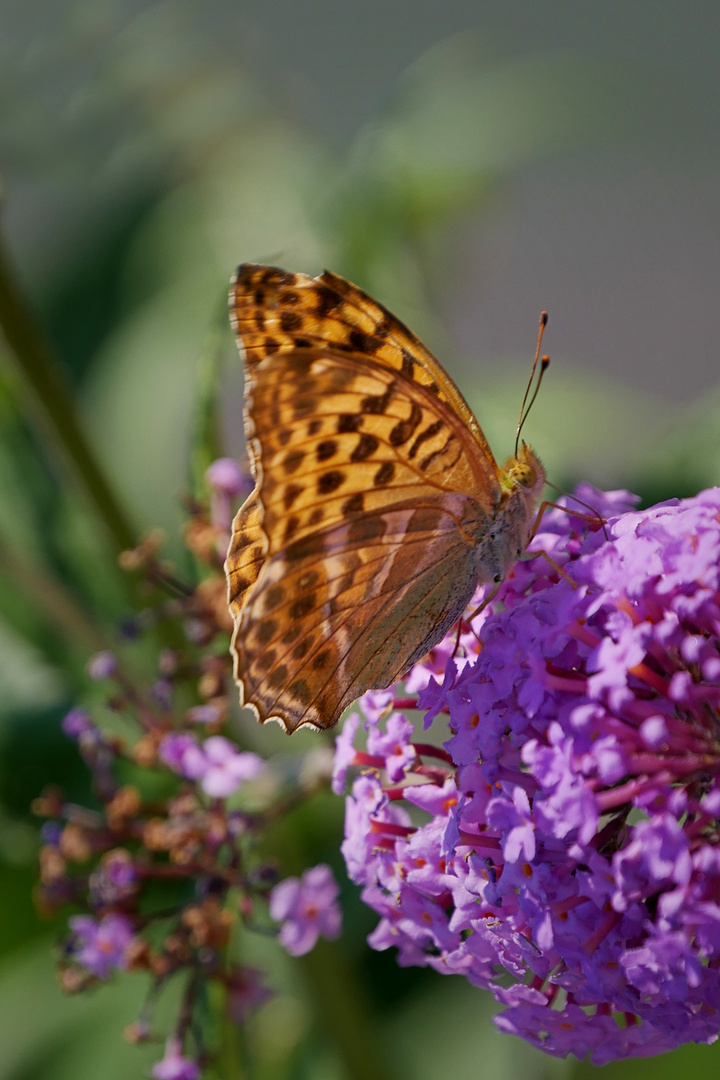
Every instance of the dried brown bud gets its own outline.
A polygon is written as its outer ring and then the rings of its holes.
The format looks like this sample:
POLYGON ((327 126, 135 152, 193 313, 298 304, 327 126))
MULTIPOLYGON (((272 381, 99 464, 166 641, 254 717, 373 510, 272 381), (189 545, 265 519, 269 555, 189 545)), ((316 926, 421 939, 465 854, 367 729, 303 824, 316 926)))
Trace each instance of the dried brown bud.
POLYGON ((151 968, 153 959, 151 947, 147 941, 141 937, 136 935, 125 948, 124 959, 128 970, 133 971, 147 970, 151 968))
POLYGON ((63 794, 60 788, 54 785, 50 785, 45 788, 40 796, 33 800, 31 806, 32 812, 38 816, 52 818, 56 818, 62 816, 63 806, 63 794))
POLYGON ((62 965, 57 968, 57 978, 63 990, 68 993, 77 993, 83 990, 96 981, 92 976, 78 968, 70 965, 66 966, 62 965))
POLYGON ((50 885, 62 878, 66 872, 67 865, 65 860, 60 853, 57 848, 51 845, 45 845, 40 849, 39 856, 40 881, 45 885, 50 885))
POLYGON ((233 913, 221 907, 219 901, 213 897, 208 897, 202 904, 187 908, 182 917, 182 922, 190 932, 190 943, 196 948, 208 946, 214 949, 223 948, 228 942, 234 918, 233 913))
POLYGON ((154 766, 157 761, 157 748, 159 743, 159 739, 165 733, 160 731, 153 731, 142 736, 137 740, 132 749, 132 756, 135 762, 140 766, 146 768, 154 766))
POLYGON ((120 553, 118 560, 121 569, 130 572, 142 569, 155 558, 165 540, 165 532, 161 529, 157 528, 150 531, 135 548, 126 550, 120 553))
POLYGON ((132 785, 126 785, 117 792, 111 801, 107 804, 106 813, 109 826, 115 831, 121 830, 126 826, 127 820, 137 815, 141 808, 141 797, 137 788, 132 785))
POLYGON ((93 850, 90 835, 85 828, 77 824, 71 823, 65 826, 60 837, 59 846, 60 851, 65 858, 74 862, 85 862, 92 856, 93 850))
POLYGON ((169 849, 171 842, 171 835, 167 823, 163 818, 153 818, 146 822, 143 828, 142 835, 143 842, 148 849, 152 851, 163 851, 169 849))
POLYGON ((132 1044, 139 1044, 148 1041, 153 1038, 149 1022, 139 1019, 125 1026, 123 1034, 126 1041, 132 1044))

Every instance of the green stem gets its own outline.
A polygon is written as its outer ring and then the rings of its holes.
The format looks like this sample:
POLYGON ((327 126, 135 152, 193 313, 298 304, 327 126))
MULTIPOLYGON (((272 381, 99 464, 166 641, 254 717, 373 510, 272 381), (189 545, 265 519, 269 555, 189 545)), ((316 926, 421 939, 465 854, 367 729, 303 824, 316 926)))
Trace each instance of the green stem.
POLYGON ((98 515, 102 519, 116 546, 120 550, 133 547, 137 541, 137 533, 116 498, 92 451, 76 410, 72 396, 50 347, 41 332, 16 280, 0 238, 0 326, 25 380, 55 434, 74 466, 98 515))
POLYGON ((42 617, 61 632, 64 641, 81 643, 84 647, 96 651, 110 646, 111 641, 79 605, 70 591, 41 565, 13 549, 0 532, 0 561, 3 576, 28 599, 42 617))

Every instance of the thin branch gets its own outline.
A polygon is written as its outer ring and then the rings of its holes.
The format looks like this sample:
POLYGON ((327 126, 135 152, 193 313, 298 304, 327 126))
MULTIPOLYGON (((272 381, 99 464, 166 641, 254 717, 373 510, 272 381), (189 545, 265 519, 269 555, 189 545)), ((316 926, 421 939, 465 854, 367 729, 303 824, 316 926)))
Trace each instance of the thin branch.
POLYGON ((49 345, 42 334, 17 282, 0 236, 0 327, 29 389, 73 465, 97 513, 104 523, 118 549, 132 548, 137 542, 137 533, 117 499, 93 452, 76 410, 72 395, 49 345))

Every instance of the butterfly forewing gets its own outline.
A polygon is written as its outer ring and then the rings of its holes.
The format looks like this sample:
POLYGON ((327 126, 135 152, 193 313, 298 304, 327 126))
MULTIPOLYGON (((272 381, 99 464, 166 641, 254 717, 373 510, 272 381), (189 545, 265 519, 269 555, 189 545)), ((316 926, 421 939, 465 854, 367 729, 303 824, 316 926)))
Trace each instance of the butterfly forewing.
POLYGON ((327 350, 302 349, 282 356, 267 357, 249 376, 246 391, 247 437, 258 475, 263 528, 271 554, 303 536, 368 510, 375 512, 401 501, 442 490, 468 492, 488 511, 492 510, 500 494, 494 476, 472 452, 472 439, 448 408, 421 387, 408 383, 368 358, 327 350))
POLYGON ((287 272, 279 268, 246 263, 241 265, 232 281, 230 295, 231 318, 249 370, 270 354, 310 346, 328 346, 370 356, 379 364, 397 372, 405 379, 418 383, 447 404, 472 434, 489 463, 498 471, 491 450, 478 423, 462 395, 434 356, 398 318, 352 283, 327 270, 317 278, 287 272))

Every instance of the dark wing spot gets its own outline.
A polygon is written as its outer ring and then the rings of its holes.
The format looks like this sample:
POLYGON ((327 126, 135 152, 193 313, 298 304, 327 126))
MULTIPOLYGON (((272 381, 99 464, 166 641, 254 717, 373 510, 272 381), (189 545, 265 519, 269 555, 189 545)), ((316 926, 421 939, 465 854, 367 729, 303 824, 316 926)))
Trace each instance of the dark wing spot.
POLYGON ((278 267, 269 266, 262 268, 258 274, 258 280, 268 285, 280 286, 292 283, 295 279, 295 274, 285 271, 278 267))
POLYGON ((450 434, 444 445, 439 449, 429 454, 419 462, 419 468, 424 472, 435 459, 445 453, 449 445, 453 439, 453 435, 450 434))
POLYGON ((338 470, 333 470, 319 476, 317 483, 317 487, 318 493, 323 495, 332 493, 340 487, 344 481, 345 477, 344 473, 338 470))
POLYGON ((381 486, 385 485, 391 481, 394 475, 395 469, 394 463, 389 461, 383 463, 375 474, 373 481, 375 486, 381 486))
POLYGON ((285 290, 279 293, 279 299, 280 303, 295 304, 299 301, 299 296, 297 292, 292 290, 285 290))
POLYGON ((267 671, 273 664, 276 658, 276 651, 273 649, 269 649, 262 653, 256 660, 257 666, 263 671, 267 671))
POLYGON ((285 332, 291 333, 299 329, 302 324, 302 317, 298 312, 292 311, 282 311, 280 315, 280 325, 285 332))
POLYGON ((299 518, 295 515, 293 515, 286 520, 283 537, 283 541, 286 545, 290 541, 298 529, 300 522, 299 518))
POLYGON ((410 379, 414 379, 414 374, 415 362, 411 354, 406 349, 402 349, 402 364, 401 368, 403 375, 410 379))
POLYGON ((283 503, 285 510, 290 510, 297 497, 302 493, 304 489, 301 485, 295 484, 289 484, 285 489, 283 495, 283 503))
POLYGON ((382 395, 369 395, 364 398, 361 403, 361 408, 364 413, 383 414, 388 407, 394 391, 394 385, 391 383, 382 395))
POLYGON ((349 342, 352 348, 361 353, 372 353, 376 351, 382 343, 378 337, 364 333, 358 329, 353 329, 349 335, 349 342))
POLYGON ((277 623, 275 620, 269 619, 259 625, 256 633, 258 641, 263 645, 268 643, 273 637, 277 630, 277 623))
POLYGON ((335 456, 337 449, 337 443, 331 439, 320 442, 316 449, 316 453, 318 461, 325 461, 335 456))
POLYGON ((295 641, 302 631, 302 628, 301 624, 297 623, 291 626, 284 634, 282 640, 282 644, 290 644, 295 641))
POLYGON ((380 338, 385 338, 390 333, 392 324, 390 317, 385 315, 375 328, 375 335, 380 338))
POLYGON ((269 612, 282 603, 285 597, 285 591, 283 585, 277 584, 267 589, 265 595, 265 610, 269 612))
POLYGON ((331 649, 325 649, 315 656, 312 662, 313 669, 318 670, 325 666, 333 653, 331 649))
POLYGON ((308 521, 308 525, 313 526, 317 525, 323 520, 324 516, 324 511, 322 507, 316 507, 309 516, 308 521))
POLYGON ((296 337, 294 343, 295 347, 302 348, 311 347, 313 343, 309 338, 301 337, 296 337))
POLYGON ((289 609, 289 617, 294 620, 298 620, 302 618, 313 610, 315 606, 315 594, 311 593, 301 597, 292 603, 289 609))
POLYGON ((342 514, 346 517, 362 512, 364 507, 364 497, 362 492, 358 492, 346 500, 342 506, 342 514))
POLYGON ((295 400, 293 404, 293 409, 295 418, 298 419, 305 417, 309 414, 316 411, 316 402, 314 398, 310 397, 302 398, 302 397, 295 400))
POLYGON ((380 441, 374 436, 368 433, 362 433, 356 446, 353 450, 350 456, 350 460, 354 462, 364 461, 374 453, 377 449, 380 441))
POLYGON ((252 542, 250 536, 245 533, 240 533, 235 536, 233 543, 233 552, 239 552, 243 550, 252 542))
POLYGON ((288 547, 284 554, 285 562, 294 563, 305 559, 316 558, 324 556, 326 548, 324 538, 318 534, 313 534, 298 540, 288 547))
POLYGON ((272 354, 276 352, 280 347, 278 342, 274 338, 270 337, 266 337, 264 341, 264 346, 265 350, 268 354, 272 354))
POLYGON ((316 307, 316 312, 321 318, 326 316, 336 309, 341 303, 341 297, 326 287, 318 287, 315 294, 317 302, 316 307))
POLYGON ((319 576, 318 571, 314 570, 304 571, 298 578, 297 583, 298 589, 302 590, 313 587, 317 583, 319 576))
POLYGON ((305 451, 296 447, 286 455, 282 463, 285 474, 289 475, 295 472, 300 466, 305 456, 305 451))
POLYGON ((351 589, 355 583, 355 573, 351 570, 342 576, 337 585, 337 595, 339 596, 351 589))
POLYGON ((340 433, 357 432, 361 426, 363 418, 361 414, 342 414, 338 417, 337 432, 340 433))
POLYGON ((410 459, 414 458, 418 450, 422 443, 436 435, 443 428, 443 420, 437 420, 431 424, 423 431, 419 433, 409 451, 408 456, 410 459))
POLYGON ((369 541, 381 538, 387 532, 387 525, 381 516, 360 518, 355 521, 349 526, 348 537, 350 543, 354 543, 363 544, 369 541))
POLYGON ((257 329, 261 333, 264 329, 265 319, 264 312, 260 309, 258 309, 255 314, 255 321, 257 329))
POLYGON ((438 528, 443 517, 443 511, 432 507, 422 507, 411 514, 406 525, 406 532, 435 532, 438 528))
POLYGON ((310 692, 308 687, 306 681, 302 679, 298 679, 289 686, 288 692, 295 697, 295 699, 304 705, 308 704, 310 701, 310 692))
POLYGON ((284 428, 279 431, 278 436, 278 441, 281 447, 286 446, 289 441, 292 435, 292 430, 289 428, 284 428))
POLYGON ((307 427, 307 434, 311 437, 317 434, 320 430, 322 426, 322 419, 315 419, 311 420, 307 427))
POLYGON ((285 682, 288 675, 288 670, 286 665, 282 664, 270 673, 267 680, 268 685, 274 688, 280 688, 285 682))
POLYGON ((256 304, 260 306, 264 304, 265 295, 263 289, 256 289, 254 295, 254 299, 256 304))
POLYGON ((312 638, 306 637, 299 641, 292 652, 293 659, 298 660, 303 659, 311 647, 312 643, 312 638))
POLYGON ((406 442, 412 435, 422 419, 422 411, 418 405, 413 402, 410 417, 397 423, 390 432, 389 439, 392 446, 399 446, 406 442))
POLYGON ((233 571, 230 571, 232 579, 232 586, 236 595, 247 590, 251 583, 244 577, 238 573, 233 571))

